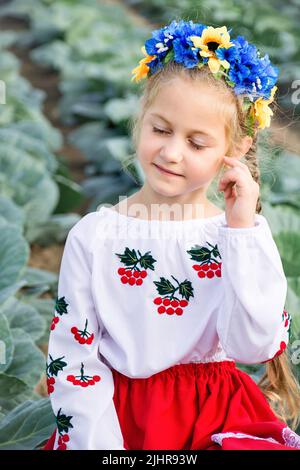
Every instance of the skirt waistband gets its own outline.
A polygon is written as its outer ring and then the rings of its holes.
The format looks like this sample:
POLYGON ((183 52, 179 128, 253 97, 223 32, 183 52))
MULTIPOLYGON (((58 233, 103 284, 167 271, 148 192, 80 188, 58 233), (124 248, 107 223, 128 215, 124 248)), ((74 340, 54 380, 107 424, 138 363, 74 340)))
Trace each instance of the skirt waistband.
POLYGON ((151 376, 147 378, 141 377, 129 377, 125 375, 114 369, 111 371, 122 379, 127 380, 147 380, 150 378, 154 378, 159 376, 168 375, 172 376, 185 375, 198 377, 202 376, 218 374, 226 372, 234 372, 238 371, 235 361, 229 361, 226 360, 222 361, 207 362, 203 363, 199 362, 184 363, 176 364, 168 368, 156 373, 151 376))

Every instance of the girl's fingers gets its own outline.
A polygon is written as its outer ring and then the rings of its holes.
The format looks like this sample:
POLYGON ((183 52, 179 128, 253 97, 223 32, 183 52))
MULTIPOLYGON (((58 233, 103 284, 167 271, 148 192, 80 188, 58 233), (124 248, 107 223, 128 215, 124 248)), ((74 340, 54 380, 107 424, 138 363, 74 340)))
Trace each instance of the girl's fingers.
POLYGON ((244 172, 239 168, 237 168, 226 171, 220 180, 219 185, 220 189, 224 188, 227 184, 231 182, 236 182, 237 186, 241 186, 242 184, 241 178, 245 177, 244 176, 244 172))
POLYGON ((231 186, 227 187, 224 191, 224 197, 227 198, 232 196, 232 193, 234 188, 231 186))
POLYGON ((233 167, 240 168, 252 177, 251 173, 247 165, 241 162, 238 158, 234 157, 232 157, 224 156, 224 162, 227 166, 232 168, 233 167))
POLYGON ((229 183, 223 192, 225 198, 227 199, 232 197, 236 198, 237 196, 237 189, 235 184, 233 183, 229 183))

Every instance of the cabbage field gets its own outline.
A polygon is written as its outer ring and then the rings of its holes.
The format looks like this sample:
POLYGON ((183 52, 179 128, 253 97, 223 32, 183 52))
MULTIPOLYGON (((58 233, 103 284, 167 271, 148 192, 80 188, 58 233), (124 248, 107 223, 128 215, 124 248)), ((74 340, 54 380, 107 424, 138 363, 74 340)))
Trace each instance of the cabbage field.
MULTIPOLYGON (((300 75, 300 34, 297 16, 300 6, 300 0, 292 0, 288 4, 274 0, 266 4, 257 0, 250 2, 235 2, 231 0, 129 0, 125 1, 75 0, 13 0, 0 3, 0 80, 5 86, 5 98, 0 105, 0 450, 40 449, 56 427, 48 396, 45 370, 47 357, 47 346, 56 297, 59 266, 65 240, 70 229, 82 216, 104 203, 117 204, 119 194, 130 196, 142 185, 143 177, 139 166, 131 160, 134 150, 130 136, 129 123, 138 106, 139 85, 131 81, 131 71, 141 58, 141 46, 153 28, 178 17, 219 25, 230 24, 236 33, 244 34, 263 48, 280 69, 278 111, 271 128, 263 132, 259 142, 262 214, 267 218, 280 253, 288 283, 286 309, 293 318, 289 351, 296 375, 300 380, 300 359, 296 353, 300 334, 300 108, 295 91, 300 75)), ((265 364, 249 366, 241 365, 256 381, 263 375, 265 364)), ((212 187, 211 198, 216 198, 212 187)), ((219 207, 223 201, 215 200, 219 207)))

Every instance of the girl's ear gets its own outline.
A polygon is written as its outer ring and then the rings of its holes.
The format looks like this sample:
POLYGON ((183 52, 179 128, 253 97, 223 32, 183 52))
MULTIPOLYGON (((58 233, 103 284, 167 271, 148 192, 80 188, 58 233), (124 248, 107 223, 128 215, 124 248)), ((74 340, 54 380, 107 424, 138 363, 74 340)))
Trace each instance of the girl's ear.
POLYGON ((240 143, 238 147, 237 151, 238 150, 237 154, 239 159, 243 157, 249 150, 250 149, 253 142, 253 141, 252 137, 248 136, 245 136, 242 140, 241 145, 240 143))

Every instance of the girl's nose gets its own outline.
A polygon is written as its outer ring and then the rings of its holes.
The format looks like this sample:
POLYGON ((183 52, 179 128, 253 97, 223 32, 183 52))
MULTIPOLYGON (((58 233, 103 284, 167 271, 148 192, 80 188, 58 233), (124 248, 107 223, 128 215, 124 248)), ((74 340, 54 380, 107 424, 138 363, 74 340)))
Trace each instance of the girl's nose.
POLYGON ((161 150, 160 155, 166 162, 173 162, 177 163, 183 160, 183 146, 179 139, 174 138, 170 138, 164 145, 161 150))

